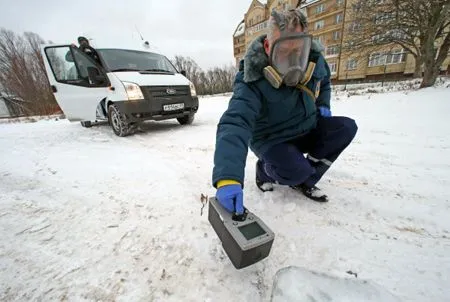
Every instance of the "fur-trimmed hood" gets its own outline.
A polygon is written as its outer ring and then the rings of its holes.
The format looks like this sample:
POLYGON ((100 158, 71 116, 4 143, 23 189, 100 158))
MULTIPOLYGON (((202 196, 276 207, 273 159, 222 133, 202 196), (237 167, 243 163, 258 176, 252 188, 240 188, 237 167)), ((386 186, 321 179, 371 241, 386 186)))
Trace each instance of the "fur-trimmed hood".
MULTIPOLYGON (((265 34, 260 36, 259 36, 251 42, 243 59, 240 63, 240 69, 244 71, 244 81, 248 83, 259 80, 260 78, 264 77, 263 72, 264 68, 269 65, 269 59, 265 51, 264 46, 264 39, 268 36, 265 34)), ((319 52, 323 51, 324 47, 317 41, 312 41, 311 50, 319 52)))

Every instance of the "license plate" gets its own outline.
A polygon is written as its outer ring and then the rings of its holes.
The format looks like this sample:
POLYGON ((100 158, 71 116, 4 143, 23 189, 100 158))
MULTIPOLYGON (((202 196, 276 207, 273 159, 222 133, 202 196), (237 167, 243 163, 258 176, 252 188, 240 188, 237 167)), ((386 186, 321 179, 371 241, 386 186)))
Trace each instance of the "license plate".
POLYGON ((177 110, 184 109, 184 103, 178 103, 176 104, 171 104, 163 105, 163 110, 166 111, 172 111, 177 110))

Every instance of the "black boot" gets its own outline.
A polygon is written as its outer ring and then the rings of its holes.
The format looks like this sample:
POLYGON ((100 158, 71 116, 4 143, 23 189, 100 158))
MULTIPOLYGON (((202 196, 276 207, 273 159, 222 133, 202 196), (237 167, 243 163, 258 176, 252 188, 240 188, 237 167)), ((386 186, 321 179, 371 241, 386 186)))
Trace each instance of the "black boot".
POLYGON ((301 185, 290 186, 295 190, 299 191, 302 193, 307 197, 317 202, 328 202, 328 198, 327 195, 323 194, 320 193, 320 189, 315 186, 311 187, 309 187, 303 184, 299 184, 301 185))
POLYGON ((257 187, 263 192, 272 191, 273 191, 273 186, 272 182, 268 179, 268 177, 263 170, 263 167, 261 166, 261 162, 259 159, 256 163, 256 175, 255 179, 257 187))

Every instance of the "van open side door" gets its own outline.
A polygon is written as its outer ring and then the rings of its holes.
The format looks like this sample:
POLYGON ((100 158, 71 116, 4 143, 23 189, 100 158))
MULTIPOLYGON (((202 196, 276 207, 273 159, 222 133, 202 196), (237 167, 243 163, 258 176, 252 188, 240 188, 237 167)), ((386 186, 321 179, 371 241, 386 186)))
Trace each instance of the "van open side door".
POLYGON ((73 45, 48 45, 42 47, 42 53, 47 74, 51 87, 57 102, 68 120, 73 121, 95 121, 97 107, 101 101, 107 97, 110 83, 105 71, 93 60, 73 45))

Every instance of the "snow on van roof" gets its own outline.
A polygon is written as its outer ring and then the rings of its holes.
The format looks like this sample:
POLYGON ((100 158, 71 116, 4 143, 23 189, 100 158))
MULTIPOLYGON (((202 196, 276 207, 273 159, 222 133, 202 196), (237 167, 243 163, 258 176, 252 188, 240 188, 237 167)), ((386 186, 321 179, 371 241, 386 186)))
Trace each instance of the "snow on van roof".
POLYGON ((142 45, 138 45, 132 44, 133 45, 128 44, 112 43, 100 43, 98 44, 91 45, 91 46, 96 49, 121 49, 132 50, 150 52, 156 53, 160 53, 159 49, 157 47, 153 46, 146 47, 142 42, 142 45))
POLYGON ((131 50, 149 52, 155 53, 159 54, 164 55, 162 51, 155 44, 146 41, 133 39, 134 40, 124 40, 116 39, 112 40, 106 39, 92 39, 89 44, 95 49, 118 49, 131 50))

